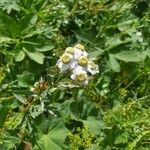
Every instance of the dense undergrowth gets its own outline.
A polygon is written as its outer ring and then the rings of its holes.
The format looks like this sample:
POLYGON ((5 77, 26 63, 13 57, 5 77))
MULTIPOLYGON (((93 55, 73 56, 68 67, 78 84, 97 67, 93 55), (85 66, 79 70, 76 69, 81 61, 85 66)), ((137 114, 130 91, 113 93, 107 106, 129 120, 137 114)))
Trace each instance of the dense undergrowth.
POLYGON ((128 150, 150 150, 150 43, 150 0, 57 0, 2 0, 0 2, 0 116, 0 150, 64 150, 68 149, 73 150, 119 150, 123 149, 128 150), (83 44, 86 50, 89 54, 99 66, 99 73, 90 78, 89 84, 81 87, 73 84, 68 73, 61 73, 56 65, 57 61, 68 46, 73 46, 78 43, 83 44))

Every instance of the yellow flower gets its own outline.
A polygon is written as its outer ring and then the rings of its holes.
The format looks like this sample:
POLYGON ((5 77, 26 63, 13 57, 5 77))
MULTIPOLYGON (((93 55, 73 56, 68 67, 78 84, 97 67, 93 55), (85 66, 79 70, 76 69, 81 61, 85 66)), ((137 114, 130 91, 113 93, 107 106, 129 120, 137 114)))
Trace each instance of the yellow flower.
POLYGON ((80 73, 76 75, 76 80, 80 82, 83 81, 87 80, 87 75, 84 73, 80 73))
POLYGON ((68 64, 71 60, 71 58, 70 54, 64 53, 61 58, 61 60, 64 64, 68 64))
POLYGON ((66 52, 71 53, 69 54, 73 54, 75 52, 75 48, 71 47, 67 47, 65 51, 66 52))
POLYGON ((80 44, 76 44, 75 47, 76 48, 81 50, 85 50, 85 47, 84 46, 80 44))
POLYGON ((86 66, 88 62, 88 60, 86 56, 80 56, 77 61, 78 61, 78 64, 82 66, 86 66))

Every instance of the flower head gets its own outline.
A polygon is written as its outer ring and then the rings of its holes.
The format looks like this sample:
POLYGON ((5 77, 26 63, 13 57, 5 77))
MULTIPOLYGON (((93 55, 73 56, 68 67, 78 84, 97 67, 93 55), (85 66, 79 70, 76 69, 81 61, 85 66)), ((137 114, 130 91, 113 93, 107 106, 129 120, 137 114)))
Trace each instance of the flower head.
POLYGON ((60 58, 57 63, 58 67, 58 69, 59 67, 62 72, 63 72, 69 69, 73 69, 75 66, 76 62, 73 61, 73 55, 72 55, 68 53, 64 53, 60 58))
POLYGON ((72 59, 72 55, 67 53, 64 53, 60 59, 61 59, 61 60, 64 64, 68 64, 71 60, 72 59))
POLYGON ((92 74, 93 75, 97 73, 99 73, 99 69, 98 65, 97 65, 92 61, 88 61, 88 65, 87 68, 88 72, 92 74))
POLYGON ((72 54, 74 54, 75 50, 75 48, 73 47, 67 47, 65 51, 66 52, 72 54))
POLYGON ((71 79, 75 80, 77 84, 82 85, 87 85, 88 83, 88 76, 86 72, 86 71, 83 70, 82 67, 79 66, 74 69, 76 70, 73 70, 73 74, 71 75, 71 79))
POLYGON ((76 48, 84 51, 85 49, 85 47, 84 46, 80 44, 76 44, 75 47, 76 48))
POLYGON ((78 44, 73 47, 67 47, 64 53, 57 62, 57 65, 63 73, 64 72, 67 70, 70 70, 72 74, 71 75, 71 79, 75 81, 76 84, 81 85, 87 85, 88 83, 89 77, 87 76, 93 75, 99 72, 99 70, 98 65, 97 65, 92 61, 89 59, 88 54, 85 50, 84 46, 80 44, 78 44))
POLYGON ((87 58, 88 55, 86 51, 85 50, 84 46, 80 44, 76 44, 78 45, 75 45, 74 50, 75 48, 74 57, 76 59, 80 56, 86 56, 87 58))
POLYGON ((85 56, 79 56, 77 60, 78 64, 81 66, 85 67, 88 63, 88 58, 85 56))

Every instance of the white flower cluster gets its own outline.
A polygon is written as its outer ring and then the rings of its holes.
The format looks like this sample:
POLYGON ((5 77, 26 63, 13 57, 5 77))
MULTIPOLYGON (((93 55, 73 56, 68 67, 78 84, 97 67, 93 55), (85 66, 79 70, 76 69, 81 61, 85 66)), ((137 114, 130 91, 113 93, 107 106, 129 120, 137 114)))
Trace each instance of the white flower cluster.
POLYGON ((71 75, 71 79, 75 81, 77 84, 82 85, 87 85, 88 83, 88 74, 94 75, 95 74, 99 72, 99 70, 98 65, 97 65, 92 61, 89 58, 88 54, 85 50, 84 46, 80 44, 78 44, 74 46, 76 47, 67 47, 65 51, 58 61, 57 64, 58 68, 60 68, 61 72, 66 72, 64 71, 70 70, 72 74, 71 75))

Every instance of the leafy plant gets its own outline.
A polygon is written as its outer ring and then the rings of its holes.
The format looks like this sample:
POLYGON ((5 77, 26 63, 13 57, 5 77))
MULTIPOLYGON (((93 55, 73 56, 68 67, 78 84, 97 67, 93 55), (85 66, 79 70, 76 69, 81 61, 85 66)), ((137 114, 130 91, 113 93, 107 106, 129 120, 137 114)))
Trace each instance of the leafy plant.
POLYGON ((129 1, 127 0, 81 0, 71 0, 67 1, 63 0, 55 0, 51 1, 47 0, 1 0, 0 3, 0 111, 1 115, 0 120, 0 149, 5 150, 13 150, 17 149, 22 150, 30 149, 37 150, 64 150, 68 149, 91 150, 102 150, 125 149, 129 150, 140 149, 146 150, 150 149, 150 134, 149 129, 150 123, 149 119, 150 95, 150 40, 149 36, 150 32, 150 4, 148 0, 129 1), (73 47, 77 44, 83 44, 92 61, 99 65, 99 73, 90 77, 88 84, 85 86, 76 85, 70 79, 70 74, 66 71, 62 73, 56 65, 60 57, 65 51, 66 47, 73 47))

